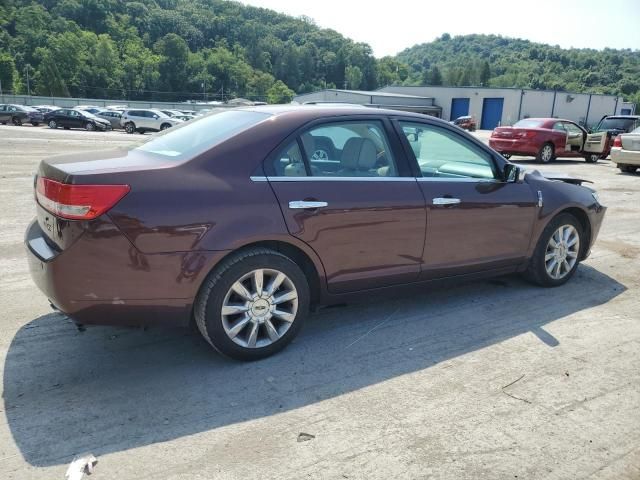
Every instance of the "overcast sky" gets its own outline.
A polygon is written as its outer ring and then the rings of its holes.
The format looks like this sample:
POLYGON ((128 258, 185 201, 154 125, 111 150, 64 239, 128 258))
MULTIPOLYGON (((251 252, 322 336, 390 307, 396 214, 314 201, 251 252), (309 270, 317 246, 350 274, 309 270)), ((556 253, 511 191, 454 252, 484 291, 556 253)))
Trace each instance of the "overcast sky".
POLYGON ((314 19, 318 26, 333 29, 354 40, 368 43, 373 48, 375 56, 393 55, 406 48, 418 43, 429 42, 446 32, 452 35, 479 33, 521 38, 562 47, 592 48, 601 49, 605 47, 640 49, 640 0, 514 0, 508 1, 486 0, 400 0, 396 1, 380 0, 241 0, 247 4, 268 8, 294 16, 305 15, 314 19))

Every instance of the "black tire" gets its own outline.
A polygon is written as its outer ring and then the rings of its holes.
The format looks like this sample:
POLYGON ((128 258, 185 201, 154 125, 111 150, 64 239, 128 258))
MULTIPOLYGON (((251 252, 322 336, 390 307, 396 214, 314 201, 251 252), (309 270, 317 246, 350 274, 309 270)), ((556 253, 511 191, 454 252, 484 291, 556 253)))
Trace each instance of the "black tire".
POLYGON ((301 269, 288 257, 276 251, 264 248, 253 248, 230 256, 211 272, 201 287, 194 304, 194 315, 196 324, 201 334, 217 351, 226 356, 237 360, 248 361, 258 360, 269 356, 279 351, 292 341, 302 327, 309 309, 310 292, 307 280, 301 269), (244 347, 234 342, 227 334, 223 325, 222 308, 225 297, 234 283, 244 275, 254 270, 263 268, 277 270, 285 274, 293 284, 297 292, 298 307, 294 319, 284 334, 277 340, 266 346, 256 348, 244 347))
POLYGON ((573 215, 566 213, 562 213, 551 220, 547 225, 540 236, 533 255, 529 262, 527 269, 522 275, 529 281, 542 287, 556 287, 562 285, 568 281, 575 273, 581 260, 587 240, 584 234, 583 228, 579 221, 573 215), (577 260, 569 272, 563 277, 559 279, 555 279, 550 276, 546 269, 545 257, 548 243, 552 235, 563 225, 570 225, 574 227, 578 233, 579 241, 579 248, 577 260))
POLYGON ((48 122, 48 127, 52 129, 57 129, 58 127, 57 122, 53 119, 48 122))
POLYGON ((501 154, 503 158, 507 159, 507 160, 511 158, 512 155, 507 153, 503 153, 501 154))
POLYGON ((22 126, 22 120, 20 118, 16 117, 12 117, 12 124, 15 126, 22 126))
POLYGON ((136 128, 134 123, 132 122, 127 122, 124 127, 125 131, 129 134, 133 134, 136 132, 136 128))
POLYGON ((71 128, 72 127, 64 126, 63 129, 66 130, 70 130, 71 128))
POLYGON ((597 163, 600 158, 600 154, 594 154, 593 153, 585 155, 585 161, 588 163, 597 163))
POLYGON ((39 126, 39 122, 31 122, 32 126, 36 127, 39 126))
POLYGON ((624 172, 634 174, 636 171, 638 167, 634 165, 623 164, 625 165, 619 165, 620 170, 624 172))
POLYGON ((85 125, 85 130, 88 131, 95 131, 96 129, 96 128, 95 124, 91 122, 87 122, 85 125))
POLYGON ((548 163, 555 160, 555 150, 553 144, 548 142, 541 146, 536 157, 536 161, 543 163, 548 163), (550 154, 548 153, 550 148, 550 154))
POLYGON ((167 123, 163 123, 160 127, 160 131, 162 131, 167 129, 171 127, 171 124, 167 123))

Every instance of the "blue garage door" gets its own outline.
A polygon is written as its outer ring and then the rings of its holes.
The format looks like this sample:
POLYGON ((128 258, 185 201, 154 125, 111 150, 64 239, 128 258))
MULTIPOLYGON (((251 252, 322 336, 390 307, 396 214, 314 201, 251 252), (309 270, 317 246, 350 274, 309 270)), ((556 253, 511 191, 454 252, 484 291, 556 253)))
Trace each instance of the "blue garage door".
POLYGON ((453 98, 451 104, 451 109, 450 120, 454 120, 462 116, 467 116, 469 113, 469 108, 470 98, 453 98))
POLYGON ((483 108, 480 128, 486 130, 491 130, 495 128, 500 124, 502 116, 504 98, 485 98, 483 101, 483 108))

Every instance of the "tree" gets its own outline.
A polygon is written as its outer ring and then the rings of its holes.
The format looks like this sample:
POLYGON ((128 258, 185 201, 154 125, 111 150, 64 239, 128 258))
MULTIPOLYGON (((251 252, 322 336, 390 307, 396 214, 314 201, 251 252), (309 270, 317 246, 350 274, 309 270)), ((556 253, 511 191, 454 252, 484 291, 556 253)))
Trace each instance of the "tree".
POLYGON ((427 84, 430 85, 438 86, 443 84, 443 78, 441 73, 438 67, 434 65, 429 71, 427 78, 428 81, 427 84))
POLYGON ((353 89, 359 89, 362 83, 363 78, 363 74, 359 67, 350 65, 345 68, 345 78, 347 82, 348 88, 353 89))
POLYGON ((290 103, 295 95, 295 92, 286 86, 282 81, 278 80, 272 86, 267 92, 267 99, 269 103, 274 104, 279 104, 290 103))
POLYGON ((8 54, 0 54, 0 83, 3 92, 10 92, 14 90, 14 84, 18 78, 17 72, 15 67, 15 63, 12 57, 8 54))
POLYGON ((489 81, 491 77, 491 72, 489 63, 485 60, 482 64, 479 77, 481 87, 482 86, 487 86, 489 85, 489 81))
POLYGON ((174 91, 181 91, 185 83, 185 68, 187 64, 189 53, 189 49, 185 39, 174 33, 169 33, 155 43, 154 47, 154 51, 160 55, 161 59, 159 71, 162 84, 165 88, 174 91))

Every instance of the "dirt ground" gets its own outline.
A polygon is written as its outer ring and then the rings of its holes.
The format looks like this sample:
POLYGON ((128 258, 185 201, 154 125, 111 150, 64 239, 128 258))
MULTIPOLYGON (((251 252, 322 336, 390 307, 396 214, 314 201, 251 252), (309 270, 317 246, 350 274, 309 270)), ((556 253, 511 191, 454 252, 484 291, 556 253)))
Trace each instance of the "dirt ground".
POLYGON ((559 289, 539 289, 513 276, 453 288, 425 290, 423 294, 400 298, 373 298, 367 302, 325 309, 312 316, 301 335, 282 353, 259 363, 242 364, 219 357, 196 335, 186 330, 91 327, 81 334, 67 318, 53 312, 28 275, 22 241, 24 230, 34 213, 32 183, 39 160, 50 155, 128 145, 134 137, 120 132, 98 133, 0 126, 0 284, 2 401, 0 405, 0 479, 62 479, 71 459, 89 451, 99 459, 92 479, 369 479, 373 478, 530 479, 640 479, 640 175, 621 174, 608 160, 591 165, 579 160, 561 160, 540 168, 530 160, 517 160, 525 167, 577 175, 593 180, 603 203, 609 207, 598 241, 572 281, 559 289))

